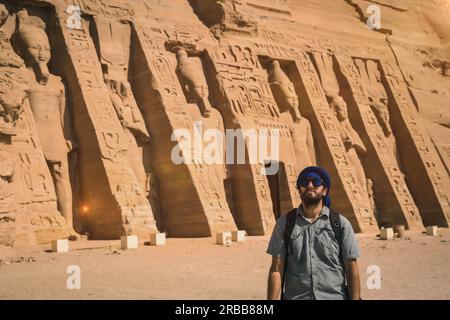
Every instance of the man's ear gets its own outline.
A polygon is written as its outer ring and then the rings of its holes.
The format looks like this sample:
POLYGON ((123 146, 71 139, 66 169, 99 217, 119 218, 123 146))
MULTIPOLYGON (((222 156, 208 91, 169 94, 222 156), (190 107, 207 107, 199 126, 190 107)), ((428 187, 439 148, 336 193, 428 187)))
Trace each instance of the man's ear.
POLYGON ((328 189, 326 188, 324 188, 323 192, 323 196, 326 196, 328 192, 328 189))

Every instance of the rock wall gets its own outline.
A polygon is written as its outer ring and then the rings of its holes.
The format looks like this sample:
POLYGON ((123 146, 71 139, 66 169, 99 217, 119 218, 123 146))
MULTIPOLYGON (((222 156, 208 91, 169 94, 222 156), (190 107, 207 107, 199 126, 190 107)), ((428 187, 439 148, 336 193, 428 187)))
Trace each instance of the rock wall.
POLYGON ((315 164, 327 167, 333 179, 332 206, 349 218, 356 232, 376 232, 380 226, 406 225, 410 230, 429 225, 448 227, 450 216, 449 186, 450 149, 448 111, 450 99, 449 56, 449 6, 445 1, 393 1, 377 1, 383 27, 372 30, 366 26, 369 2, 361 0, 296 1, 236 0, 66 0, 28 1, 0 0, 0 244, 10 246, 25 243, 46 243, 53 239, 86 234, 92 239, 116 239, 128 233, 145 237, 158 230, 172 237, 204 237, 222 231, 244 229, 251 235, 269 234, 278 216, 297 206, 300 200, 294 185, 301 168, 315 164), (254 154, 251 138, 277 145, 278 157, 259 147, 257 162, 251 161, 254 154), (222 141, 229 134, 244 147, 244 161, 228 139, 211 153, 211 141, 222 141), (215 162, 204 161, 206 153, 214 154, 215 162), (267 175, 273 165, 279 170, 267 175))

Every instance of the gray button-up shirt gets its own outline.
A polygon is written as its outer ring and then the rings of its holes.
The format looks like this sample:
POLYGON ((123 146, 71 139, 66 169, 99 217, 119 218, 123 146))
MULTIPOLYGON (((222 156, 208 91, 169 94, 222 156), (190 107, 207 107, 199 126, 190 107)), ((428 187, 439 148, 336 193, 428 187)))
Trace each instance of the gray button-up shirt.
MULTIPOLYGON (((324 206, 318 219, 312 224, 304 218, 301 205, 297 210, 296 224, 291 235, 292 251, 288 259, 285 288, 285 299, 301 299, 305 300, 322 299, 342 300, 346 298, 345 287, 344 267, 339 257, 339 246, 330 223, 329 214, 329 208, 324 206)), ((360 256, 359 247, 352 227, 348 219, 341 215, 342 241, 342 258, 346 260, 355 259, 360 256)), ((267 250, 268 254, 284 258, 286 253, 283 236, 286 223, 286 215, 282 215, 277 221, 267 250)))

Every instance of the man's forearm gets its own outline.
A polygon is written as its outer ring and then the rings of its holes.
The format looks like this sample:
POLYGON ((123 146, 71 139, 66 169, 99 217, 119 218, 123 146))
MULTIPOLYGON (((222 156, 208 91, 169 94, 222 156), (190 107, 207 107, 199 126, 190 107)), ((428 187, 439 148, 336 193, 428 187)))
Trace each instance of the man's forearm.
POLYGON ((360 290, 361 292, 360 283, 360 279, 358 266, 356 262, 356 261, 349 263, 348 268, 346 272, 348 285, 349 297, 350 300, 360 300, 360 290))
POLYGON ((278 300, 280 299, 281 291, 281 276, 280 272, 276 271, 270 271, 269 273, 268 286, 268 292, 267 299, 270 300, 278 300))

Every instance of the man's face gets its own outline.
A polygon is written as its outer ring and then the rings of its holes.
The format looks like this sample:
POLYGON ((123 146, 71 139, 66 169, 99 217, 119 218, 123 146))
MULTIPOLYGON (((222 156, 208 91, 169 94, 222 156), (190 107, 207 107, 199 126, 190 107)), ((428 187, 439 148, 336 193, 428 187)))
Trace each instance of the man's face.
POLYGON ((299 194, 302 200, 302 203, 307 206, 311 206, 319 204, 322 200, 322 198, 326 195, 327 191, 326 187, 324 187, 323 182, 316 179, 306 179, 308 180, 301 184, 304 184, 298 188, 299 194), (306 182, 309 184, 306 186, 306 182))

